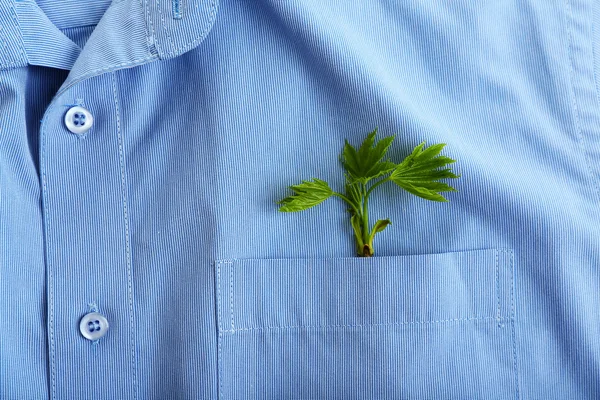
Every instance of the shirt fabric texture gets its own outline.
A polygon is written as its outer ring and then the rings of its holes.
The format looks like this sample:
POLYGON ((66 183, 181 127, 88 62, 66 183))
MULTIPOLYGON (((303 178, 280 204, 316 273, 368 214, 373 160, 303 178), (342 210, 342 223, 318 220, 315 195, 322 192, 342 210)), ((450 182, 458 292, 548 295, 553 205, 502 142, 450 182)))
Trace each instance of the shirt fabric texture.
POLYGON ((445 1, 199 0, 0 0, 0 399, 600 399, 600 161, 600 2, 596 0, 445 1), (338 157, 345 139, 356 146, 377 126, 379 138, 397 135, 388 155, 397 163, 422 141, 445 144, 444 154, 458 161, 451 167, 460 174, 446 203, 424 201, 388 182, 370 198, 370 218, 389 218, 393 223, 376 237, 374 258, 357 257, 345 203, 335 198, 301 213, 281 213, 275 202, 290 194, 288 186, 316 176, 342 192, 344 175, 338 157), (103 314, 111 327, 99 341, 83 338, 78 322, 90 311, 103 314), (91 112, 95 123, 84 135, 69 132, 63 115, 76 104, 91 112))

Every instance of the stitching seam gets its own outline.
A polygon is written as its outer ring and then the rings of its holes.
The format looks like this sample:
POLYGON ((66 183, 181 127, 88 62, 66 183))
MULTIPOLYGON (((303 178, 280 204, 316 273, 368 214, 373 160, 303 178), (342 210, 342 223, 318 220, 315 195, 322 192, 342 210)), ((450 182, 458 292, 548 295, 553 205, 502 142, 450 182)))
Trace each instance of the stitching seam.
POLYGON ((500 290, 499 271, 499 251, 497 251, 496 254, 495 258, 496 264, 496 283, 497 305, 497 312, 496 317, 497 315, 498 322, 500 322, 501 316, 500 290))
POLYGON ((230 274, 229 272, 230 278, 230 299, 231 327, 231 331, 235 330, 234 323, 234 317, 233 310, 234 312, 233 299, 233 268, 232 263, 228 263, 231 267, 230 274))
POLYGON ((156 34, 152 20, 152 16, 150 12, 150 7, 148 3, 148 0, 144 0, 144 5, 145 11, 147 23, 152 39, 152 41, 156 49, 159 53, 162 53, 161 46, 157 39, 156 34))
MULTIPOLYGON (((307 325, 285 326, 249 327, 251 328, 240 328, 233 330, 223 330, 222 333, 232 333, 244 331, 278 330, 291 329, 339 329, 356 328, 363 329, 361 328, 380 327, 399 326, 422 325, 430 325, 443 323, 462 322, 476 321, 497 320, 495 316, 490 317, 481 317, 463 318, 428 321, 408 321, 384 323, 354 324, 326 325, 307 325)), ((510 320, 510 318, 501 318, 501 320, 510 320)))
MULTIPOLYGON (((202 40, 210 30, 215 20, 216 16, 216 11, 218 3, 218 0, 214 0, 211 5, 211 8, 209 14, 209 19, 203 31, 193 40, 180 46, 169 52, 163 55, 167 58, 178 54, 192 47, 197 43, 202 40)), ((158 12, 160 16, 167 37, 173 46, 176 46, 169 34, 160 9, 158 12)), ((155 38, 155 42, 157 45, 157 49, 161 50, 157 40, 155 38)), ((156 0, 157 7, 159 4, 159 0, 156 0)))
POLYGON ((25 60, 25 64, 22 63, 22 60, 18 60, 9 62, 0 62, 0 68, 8 67, 12 67, 25 66, 28 62, 28 58, 26 54, 24 49, 23 40, 21 32, 22 32, 18 18, 17 11, 16 11, 14 2, 11 2, 10 5, 11 17, 17 28, 19 40, 17 44, 19 51, 19 55, 25 60))
POLYGON ((108 72, 121 67, 133 66, 135 64, 140 64, 144 62, 158 59, 157 55, 144 58, 138 59, 128 62, 114 65, 107 67, 94 70, 84 74, 78 77, 73 80, 66 86, 55 95, 55 99, 57 97, 74 85, 87 78, 97 74, 99 72, 107 71, 108 72))
POLYGON ((223 370, 222 361, 222 344, 221 321, 221 292, 220 288, 221 284, 220 273, 220 263, 216 261, 217 275, 217 313, 218 347, 218 396, 222 398, 222 385, 223 375, 222 368, 223 370))
POLYGON ((220 286, 221 288, 220 269, 220 263, 216 262, 217 282, 217 305, 218 311, 217 315, 218 323, 217 327, 221 330, 221 300, 221 293, 220 286))
MULTIPOLYGON (((151 38, 153 42, 153 34, 151 37, 148 25, 148 18, 146 18, 147 14, 147 9, 144 4, 144 0, 138 0, 141 12, 143 12, 144 16, 144 29, 146 36, 146 48, 150 54, 151 52, 150 46, 149 42, 151 38)), ((114 3, 115 0, 113 0, 114 3)))
POLYGON ((42 186, 42 199, 44 211, 45 231, 45 252, 46 260, 48 295, 48 335, 50 354, 49 359, 50 387, 50 399, 53 400, 56 398, 56 370, 54 330, 54 280, 53 267, 48 256, 48 252, 51 247, 50 224, 48 201, 47 179, 46 170, 46 133, 45 126, 50 110, 47 110, 42 120, 40 131, 41 137, 41 150, 40 163, 42 186))
POLYGON ((161 9, 160 2, 159 0, 155 0, 156 8, 158 14, 160 18, 162 27, 165 34, 167 38, 173 47, 175 47, 175 45, 171 37, 167 28, 167 24, 165 22, 161 9))
POLYGON ((577 140, 583 154, 585 163, 589 174, 591 178, 592 184, 596 192, 597 197, 600 197, 600 188, 597 182, 596 177, 591 167, 589 160, 589 155, 585 147, 578 106, 577 103, 577 93, 575 89, 574 64, 573 43, 573 38, 571 30, 571 24, 573 20, 573 17, 570 0, 566 0, 567 17, 566 26, 568 41, 569 68, 570 86, 572 98, 572 104, 575 122, 575 129, 577 140))
POLYGON ((121 177, 121 190, 125 231, 126 258, 128 285, 128 302, 130 322, 130 339, 132 363, 132 372, 133 398, 137 399, 137 383, 136 360, 136 354, 135 350, 136 340, 134 324, 133 296, 132 279, 132 268, 129 238, 130 234, 129 230, 126 183, 125 157, 124 154, 124 143, 120 123, 120 114, 116 83, 116 75, 113 71, 112 76, 112 84, 115 108, 115 112, 117 127, 117 133, 119 152, 119 158, 121 177))
POLYGON ((510 255, 510 260, 511 286, 511 325, 512 331, 513 351, 514 365, 515 375, 516 395, 517 399, 521 399, 520 392, 520 388, 518 366, 516 346, 516 339, 515 316, 515 283, 514 276, 515 272, 514 267, 513 256, 514 254, 511 250, 510 255))

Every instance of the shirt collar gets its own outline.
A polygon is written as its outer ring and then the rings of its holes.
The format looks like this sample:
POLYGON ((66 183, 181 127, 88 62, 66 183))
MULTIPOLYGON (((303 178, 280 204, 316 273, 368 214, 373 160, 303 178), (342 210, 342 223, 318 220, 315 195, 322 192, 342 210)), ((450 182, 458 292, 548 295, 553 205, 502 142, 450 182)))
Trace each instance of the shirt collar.
POLYGON ((34 0, 0 0, 0 70, 29 65, 41 65, 70 70, 67 78, 59 90, 61 92, 81 80, 105 72, 139 65, 156 60, 173 58, 194 48, 204 39, 212 27, 216 16, 218 0, 113 0, 106 10, 82 49, 65 36, 50 20, 38 6, 34 0))

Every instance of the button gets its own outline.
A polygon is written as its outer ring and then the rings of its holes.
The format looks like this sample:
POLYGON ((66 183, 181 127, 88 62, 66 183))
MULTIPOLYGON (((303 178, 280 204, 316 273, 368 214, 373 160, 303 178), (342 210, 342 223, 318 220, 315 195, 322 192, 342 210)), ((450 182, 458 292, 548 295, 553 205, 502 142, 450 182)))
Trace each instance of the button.
POLYGON ((88 131, 92 126, 94 120, 92 114, 88 110, 80 106, 76 106, 71 108, 66 112, 65 117, 65 124, 68 130, 73 133, 78 134, 82 134, 88 131))
POLYGON ((86 314, 81 320, 80 323, 80 332, 86 339, 91 340, 95 340, 99 339, 104 336, 107 332, 109 327, 108 322, 105 317, 101 314, 96 312, 86 314))

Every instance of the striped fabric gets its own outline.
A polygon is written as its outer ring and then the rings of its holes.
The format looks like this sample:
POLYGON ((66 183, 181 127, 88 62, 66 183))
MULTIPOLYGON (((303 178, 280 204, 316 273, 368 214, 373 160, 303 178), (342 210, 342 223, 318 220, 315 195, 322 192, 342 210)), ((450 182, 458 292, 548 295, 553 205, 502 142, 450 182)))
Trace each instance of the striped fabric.
MULTIPOLYGON (((110 4, 111 0, 89 0, 85 1, 79 0, 63 0, 59 1, 51 0, 38 0, 34 2, 51 21, 54 26, 60 30, 76 27, 97 25, 110 4)), ((23 2, 30 2, 30 0, 20 0, 23 2)))
POLYGON ((600 399, 600 33, 600 0, 445 1, 199 0, 128 0, 100 1, 0 0, 0 399, 575 399, 600 399), (446 143, 444 154, 458 161, 451 167, 460 174, 446 203, 425 201, 387 182, 369 199, 371 219, 389 218, 393 223, 376 237, 374 258, 358 258, 345 204, 336 197, 301 213, 282 213, 275 202, 290 194, 289 186, 314 177, 327 181, 334 190, 343 191, 344 175, 338 157, 346 139, 356 146, 377 126, 379 137, 397 135, 388 155, 398 163, 419 143, 446 143), (101 313, 110 325, 105 337, 88 341, 80 331, 80 320, 91 311, 101 313), (83 135, 70 132, 64 116, 73 106, 85 107, 94 117, 93 127, 83 135))
POLYGON ((51 20, 47 17, 37 5, 34 0, 23 0, 15 3, 15 10, 19 17, 20 25, 22 28, 22 35, 23 45, 29 64, 50 67, 67 70, 70 70, 78 57, 81 49, 53 24, 51 20), (48 46, 40 48, 39 43, 41 36, 48 46))

